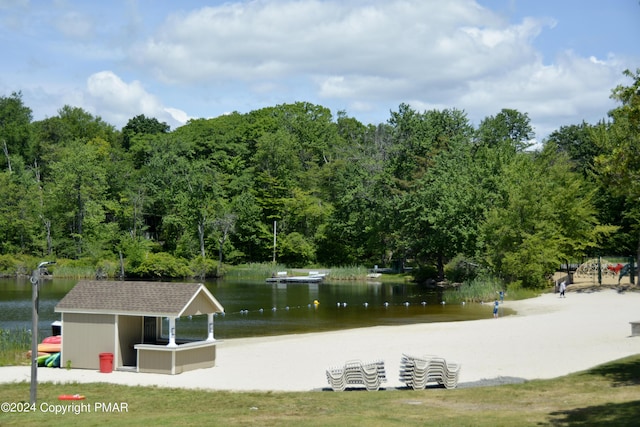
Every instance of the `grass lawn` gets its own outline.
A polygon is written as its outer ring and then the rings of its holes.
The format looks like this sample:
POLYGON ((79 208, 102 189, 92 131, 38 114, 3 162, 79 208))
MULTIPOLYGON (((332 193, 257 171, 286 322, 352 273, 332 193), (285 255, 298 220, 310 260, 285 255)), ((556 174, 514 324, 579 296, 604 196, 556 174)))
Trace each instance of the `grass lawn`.
MULTIPOLYGON (((551 380, 537 380, 520 384, 448 390, 439 388, 420 391, 397 389, 368 392, 363 390, 339 392, 222 392, 151 387, 131 387, 101 383, 56 385, 48 383, 39 384, 37 410, 27 413, 0 412, 0 425, 49 425, 84 426, 112 424, 138 426, 142 425, 299 426, 403 426, 412 425, 463 426, 637 426, 640 419, 640 355, 596 367, 587 371, 551 380), (87 400, 74 402, 57 400, 58 394, 84 394, 87 400), (74 408, 80 410, 79 404, 85 404, 82 414, 73 413, 74 408), (64 407, 71 413, 53 414, 64 407)), ((29 400, 30 383, 0 384, 0 401, 13 403, 15 407, 29 400)))

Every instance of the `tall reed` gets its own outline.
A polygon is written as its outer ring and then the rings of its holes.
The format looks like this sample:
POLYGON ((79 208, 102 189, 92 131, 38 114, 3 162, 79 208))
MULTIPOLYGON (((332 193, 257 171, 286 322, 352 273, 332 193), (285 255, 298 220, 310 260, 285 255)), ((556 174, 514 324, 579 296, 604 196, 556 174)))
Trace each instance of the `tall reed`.
POLYGON ((30 360, 26 356, 27 352, 31 347, 31 331, 27 329, 23 328, 21 329, 0 329, 0 366, 26 365, 30 364, 30 360))
POLYGON ((48 269, 53 272, 54 276, 59 278, 80 279, 96 279, 96 268, 91 266, 82 266, 63 265, 54 267, 48 269))
POLYGON ((228 266, 224 276, 228 279, 265 279, 272 276, 279 271, 289 271, 286 266, 280 264, 266 263, 250 263, 248 264, 244 264, 233 266, 228 266))
POLYGON ((505 293, 505 298, 512 300, 517 300, 535 297, 541 293, 541 289, 523 288, 519 282, 506 285, 501 279, 487 275, 483 275, 470 280, 455 288, 446 289, 443 293, 443 298, 448 302, 454 303, 469 302, 488 302, 499 298, 499 294, 501 291, 505 293))
POLYGON ((489 276, 480 276, 464 282, 461 285, 454 288, 446 289, 443 293, 443 299, 449 303, 471 302, 492 301, 499 297, 499 292, 505 290, 504 283, 500 279, 489 276))
POLYGON ((330 273, 328 277, 332 280, 365 280, 368 273, 369 273, 368 269, 362 266, 344 266, 340 267, 331 268, 330 273))

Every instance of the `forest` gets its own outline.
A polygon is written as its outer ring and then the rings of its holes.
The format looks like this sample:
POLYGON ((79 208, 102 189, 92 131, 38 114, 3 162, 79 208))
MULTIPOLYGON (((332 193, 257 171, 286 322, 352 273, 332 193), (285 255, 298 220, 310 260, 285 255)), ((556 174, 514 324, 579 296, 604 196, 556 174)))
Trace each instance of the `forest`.
POLYGON ((306 102, 278 105, 244 113, 236 112, 209 119, 194 119, 172 131, 167 124, 143 115, 133 116, 121 130, 80 108, 64 105, 56 116, 35 122, 19 91, 0 97, 0 267, 0 272, 16 274, 34 259, 54 259, 87 265, 108 276, 147 277, 199 277, 220 275, 222 265, 273 262, 293 267, 324 266, 413 267, 417 278, 464 280, 465 274, 482 269, 508 282, 531 288, 544 286, 561 264, 591 256, 610 254, 640 258, 640 70, 624 72, 629 82, 610 91, 616 106, 599 123, 578 123, 561 127, 533 147, 535 136, 528 113, 506 108, 472 126, 464 111, 453 109, 417 111, 401 103, 385 123, 365 125, 341 110, 334 115, 328 108, 306 102))

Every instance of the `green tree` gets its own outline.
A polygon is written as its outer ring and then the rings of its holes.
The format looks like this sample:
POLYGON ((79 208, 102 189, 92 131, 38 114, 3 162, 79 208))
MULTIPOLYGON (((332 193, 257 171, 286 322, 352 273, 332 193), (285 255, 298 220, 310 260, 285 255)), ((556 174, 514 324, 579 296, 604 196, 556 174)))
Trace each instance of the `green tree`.
MULTIPOLYGON (((476 185, 479 177, 471 156, 471 147, 468 141, 461 140, 453 149, 442 152, 434 160, 434 165, 416 184, 416 190, 407 199, 404 211, 406 234, 411 236, 416 252, 424 259, 435 260, 439 280, 444 280, 444 265, 459 253, 472 257, 475 252, 479 224, 483 221, 486 207, 481 187, 476 185)), ((464 133, 460 137, 465 138, 464 133)))
POLYGON ((394 242, 388 237, 389 223, 394 220, 388 213, 386 189, 388 175, 383 163, 389 152, 390 141, 387 126, 366 126, 340 112, 337 123, 339 139, 334 148, 331 161, 321 169, 322 202, 330 204, 330 214, 316 236, 318 262, 330 265, 350 265, 362 263, 373 263, 386 265, 394 255, 394 242))
POLYGON ((31 171, 25 170, 18 164, 14 164, 14 171, 0 171, 0 222, 0 254, 14 254, 18 253, 31 254, 41 254, 43 249, 41 245, 42 230, 40 226, 40 219, 41 209, 37 186, 31 171))
POLYGON ((596 158, 596 168, 603 183, 611 192, 625 198, 625 210, 623 215, 632 225, 636 235, 637 253, 637 265, 640 265, 640 208, 638 202, 640 198, 640 68, 634 72, 627 70, 623 74, 633 80, 629 86, 618 85, 612 92, 611 98, 621 103, 618 107, 609 112, 611 123, 605 127, 601 127, 594 134, 595 141, 602 153, 596 158))
MULTIPOLYGON (((594 184, 595 188, 593 203, 598 211, 598 219, 601 224, 609 224, 619 226, 618 231, 599 244, 599 253, 606 254, 625 254, 632 253, 636 250, 633 243, 636 234, 633 230, 633 221, 625 214, 629 212, 628 205, 628 199, 616 191, 611 190, 611 183, 601 178, 596 167, 596 158, 603 154, 602 147, 596 142, 596 136, 609 133, 609 124, 602 122, 592 126, 584 122, 579 125, 564 126, 551 133, 545 144, 556 144, 559 153, 565 153, 574 164, 573 170, 581 173, 586 180, 594 184)), ((574 197, 568 193, 566 197, 574 197)))
POLYGON ((237 216, 234 227, 235 233, 231 235, 229 240, 232 242, 233 246, 231 253, 227 252, 227 257, 240 262, 246 262, 270 259, 271 248, 267 243, 272 235, 272 231, 263 220, 262 210, 259 205, 257 200, 252 191, 246 191, 236 196, 231 202, 230 212, 234 213, 237 216))
POLYGON ((52 219, 52 226, 55 230, 54 237, 57 241, 54 246, 58 255, 73 258, 89 255, 98 256, 102 250, 110 250, 104 246, 113 241, 114 237, 113 225, 108 225, 105 221, 105 197, 108 186, 105 166, 108 155, 108 142, 97 138, 85 143, 81 140, 77 140, 57 149, 50 165, 51 177, 45 184, 45 210, 47 217, 52 219))
POLYGON ((579 125, 575 125, 563 126, 550 134, 547 143, 553 143, 558 149, 558 153, 565 153, 574 163, 574 170, 582 173, 587 178, 593 178, 593 173, 595 158, 601 153, 600 149, 595 142, 593 137, 594 127, 584 122, 579 125))
POLYGON ((170 131, 170 126, 164 122, 160 122, 155 118, 149 118, 144 115, 138 115, 129 120, 122 130, 122 145, 125 150, 130 149, 132 138, 138 135, 152 135, 160 133, 165 134, 170 131))
POLYGON ((283 130, 279 130, 275 133, 268 133, 263 135, 258 139, 253 160, 256 169, 255 184, 256 197, 268 221, 278 220, 282 219, 285 200, 291 196, 291 189, 296 183, 296 177, 300 171, 301 167, 296 151, 295 139, 288 133, 283 130))
POLYGON ((32 116, 31 109, 24 105, 22 99, 22 94, 19 92, 14 92, 8 97, 0 96, 0 145, 3 151, 7 170, 12 171, 12 156, 19 156, 27 163, 32 161, 33 154, 32 151, 31 125, 32 116))
POLYGON ((414 252, 422 262, 435 262, 439 280, 444 279, 444 266, 450 258, 459 253, 472 253, 475 245, 476 224, 483 209, 477 203, 480 199, 476 194, 476 178, 473 174, 473 164, 471 157, 471 139, 473 130, 465 114, 457 110, 428 111, 424 115, 429 125, 423 129, 420 145, 424 147, 423 156, 423 164, 427 166, 420 176, 411 181, 406 194, 402 200, 402 229, 414 252))
POLYGON ((500 182, 502 197, 488 210, 486 219, 481 228, 481 246, 485 259, 495 272, 509 281, 517 281, 527 287, 543 286, 550 275, 562 261, 581 254, 597 245, 602 236, 612 231, 610 227, 599 226, 592 202, 593 189, 581 175, 571 170, 573 166, 567 156, 557 154, 557 147, 549 143, 541 153, 519 153, 510 164, 506 166, 500 182))
POLYGON ((503 109, 495 116, 486 117, 480 124, 477 133, 477 141, 479 145, 487 145, 493 147, 500 146, 507 147, 516 152, 522 152, 532 146, 532 141, 535 137, 528 113, 522 113, 513 109, 503 109))
POLYGON ((173 133, 174 137, 179 138, 192 144, 194 158, 206 159, 211 166, 216 172, 217 179, 223 191, 229 199, 249 189, 253 184, 247 181, 252 180, 253 168, 249 167, 251 154, 249 138, 250 124, 247 116, 237 113, 233 113, 210 119, 198 119, 190 120, 188 124, 177 129, 173 133))

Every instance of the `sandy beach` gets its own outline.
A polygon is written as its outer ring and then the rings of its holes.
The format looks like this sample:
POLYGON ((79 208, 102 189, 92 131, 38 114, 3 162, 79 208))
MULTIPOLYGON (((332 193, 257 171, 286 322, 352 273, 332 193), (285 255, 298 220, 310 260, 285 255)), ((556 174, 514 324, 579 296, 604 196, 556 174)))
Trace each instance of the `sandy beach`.
MULTIPOLYGON (((460 386, 484 380, 498 381, 502 378, 526 380, 552 378, 587 369, 608 361, 640 353, 640 336, 632 337, 629 321, 640 321, 640 292, 619 292, 612 289, 572 292, 570 288, 566 298, 559 298, 558 294, 547 294, 524 301, 504 301, 504 307, 514 309, 518 314, 493 319, 491 304, 486 304, 487 319, 472 321, 373 327, 329 332, 254 338, 230 339, 220 343, 215 367, 182 373, 175 376, 117 371, 106 373, 91 370, 39 368, 38 382, 68 383, 106 382, 118 384, 237 391, 307 391, 327 389, 326 369, 354 359, 365 361, 384 360, 388 381, 382 385, 385 389, 405 387, 399 379, 400 361, 403 353, 414 355, 435 355, 462 365, 459 381, 460 386)), ((30 366, 0 368, 0 382, 30 382, 30 366)))

